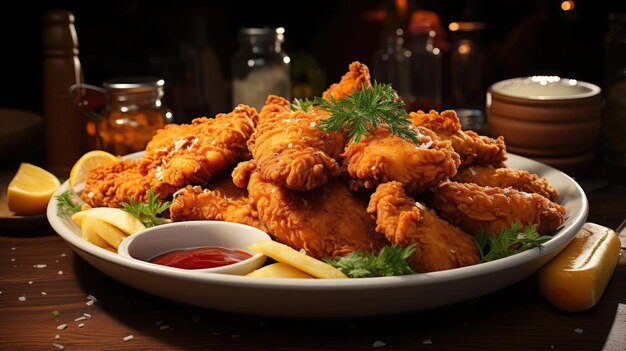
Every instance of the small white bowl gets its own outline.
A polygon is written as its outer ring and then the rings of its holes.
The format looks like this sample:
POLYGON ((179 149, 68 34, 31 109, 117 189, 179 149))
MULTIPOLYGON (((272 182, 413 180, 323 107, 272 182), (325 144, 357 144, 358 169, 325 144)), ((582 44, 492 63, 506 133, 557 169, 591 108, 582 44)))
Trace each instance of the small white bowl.
POLYGON ((178 222, 159 225, 134 234, 124 239, 118 247, 118 253, 123 256, 148 263, 149 260, 159 255, 175 250, 205 247, 218 247, 249 252, 252 257, 230 265, 212 268, 190 270, 154 264, 156 266, 176 271, 198 272, 205 273, 217 273, 237 275, 245 275, 260 267, 264 264, 267 257, 262 254, 249 251, 247 246, 259 240, 268 240, 272 239, 265 232, 253 227, 236 223, 217 221, 192 221, 188 222, 178 222))

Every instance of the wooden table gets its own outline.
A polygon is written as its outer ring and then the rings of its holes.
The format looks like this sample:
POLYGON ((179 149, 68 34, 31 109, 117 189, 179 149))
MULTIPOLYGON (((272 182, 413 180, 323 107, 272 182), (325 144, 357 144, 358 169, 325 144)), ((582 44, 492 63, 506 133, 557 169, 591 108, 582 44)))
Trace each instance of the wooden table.
MULTIPOLYGON (((493 294, 445 307, 422 312, 376 318, 328 320, 294 320, 232 314, 188 306, 153 296, 126 286, 104 275, 78 257, 50 227, 25 232, 0 229, 0 350, 55 350, 54 342, 70 350, 107 349, 124 350, 183 350, 191 349, 214 350, 287 350, 320 349, 349 350, 371 349, 482 350, 602 350, 626 350, 626 267, 618 267, 601 300, 593 309, 580 313, 566 313, 551 306, 539 294, 534 276, 493 294), (98 299, 89 306, 89 294, 98 299), (65 330, 57 330, 63 324, 67 325, 65 330)), ((601 169, 592 175, 578 180, 586 190, 590 203, 589 221, 616 228, 626 216, 626 198, 625 175, 614 170, 601 169)))

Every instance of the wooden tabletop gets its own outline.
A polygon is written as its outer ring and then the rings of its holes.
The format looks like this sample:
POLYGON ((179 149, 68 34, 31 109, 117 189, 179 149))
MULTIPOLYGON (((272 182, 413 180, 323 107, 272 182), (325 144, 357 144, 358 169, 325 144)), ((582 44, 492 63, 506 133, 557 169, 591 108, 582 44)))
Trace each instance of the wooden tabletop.
MULTIPOLYGON (((233 314, 199 308, 156 297, 121 284, 98 271, 77 256, 49 226, 27 231, 1 226, 0 234, 0 350, 56 350, 55 344, 68 350, 186 350, 191 349, 214 350, 304 350, 315 349, 350 350, 374 349, 389 350, 423 349, 428 350, 603 350, 626 350, 626 266, 617 268, 600 302, 593 309, 580 313, 567 313, 550 306, 538 292, 535 275, 493 294, 449 306, 421 312, 375 318, 321 320, 285 319, 233 314)), ((603 168, 591 175, 578 179, 588 195, 590 203, 589 221, 615 228, 626 218, 626 190, 623 173, 603 168)))

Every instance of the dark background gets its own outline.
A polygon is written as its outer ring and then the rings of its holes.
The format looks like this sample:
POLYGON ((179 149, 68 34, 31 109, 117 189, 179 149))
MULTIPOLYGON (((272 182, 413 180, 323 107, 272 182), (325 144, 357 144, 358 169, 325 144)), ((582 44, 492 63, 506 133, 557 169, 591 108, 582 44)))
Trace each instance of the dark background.
MULTIPOLYGON (((387 1, 291 1, 287 2, 251 1, 189 1, 165 2, 138 0, 113 0, 105 2, 73 1, 23 2, 16 5, 18 9, 6 12, 0 30, 3 40, 3 73, 0 106, 18 108, 41 112, 42 16, 48 9, 68 9, 75 14, 81 61, 87 84, 100 85, 104 80, 120 76, 155 75, 166 79, 165 104, 175 110, 178 122, 185 122, 199 114, 211 115, 230 108, 230 60, 237 47, 237 31, 240 27, 263 26, 284 26, 286 31, 284 47, 293 59, 292 64, 297 64, 302 54, 317 61, 322 78, 328 84, 339 79, 351 61, 358 60, 370 65, 374 50, 378 47, 383 21, 371 19, 373 13, 394 4, 387 1), (212 88, 222 90, 225 102, 222 106, 206 106, 184 109, 184 91, 193 73, 193 49, 212 49, 217 56, 223 80, 209 83, 212 88)), ((603 42, 607 29, 607 13, 625 11, 620 1, 577 0, 573 11, 561 11, 561 1, 501 1, 469 0, 425 1, 408 1, 409 12, 421 9, 436 11, 445 27, 452 21, 484 21, 488 26, 481 38, 486 57, 482 84, 485 90, 493 82, 510 77, 543 74, 559 75, 603 85, 603 42)), ((447 86, 444 90, 444 106, 450 94, 447 86)))

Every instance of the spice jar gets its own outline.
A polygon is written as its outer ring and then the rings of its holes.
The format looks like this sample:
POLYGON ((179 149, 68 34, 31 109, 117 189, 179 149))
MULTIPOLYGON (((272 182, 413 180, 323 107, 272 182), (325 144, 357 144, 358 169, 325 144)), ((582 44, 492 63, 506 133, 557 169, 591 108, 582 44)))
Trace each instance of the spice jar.
POLYGON ((242 28, 239 32, 240 47, 233 57, 232 61, 233 87, 233 106, 243 103, 255 107, 259 112, 270 94, 278 95, 290 100, 290 57, 283 51, 282 46, 284 39, 284 28, 242 28))
POLYGON ((143 150, 159 128, 163 128, 165 124, 173 122, 173 116, 170 110, 162 105, 161 100, 163 93, 164 80, 151 77, 132 77, 108 80, 102 84, 106 91, 107 105, 101 110, 97 123, 97 131, 100 148, 118 155, 122 155, 143 150))

